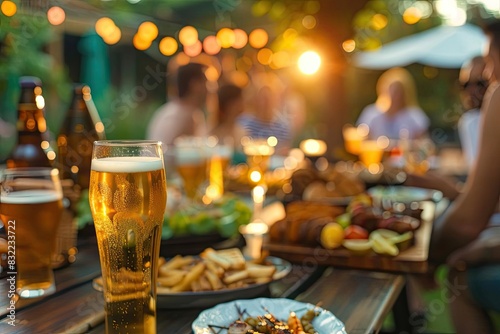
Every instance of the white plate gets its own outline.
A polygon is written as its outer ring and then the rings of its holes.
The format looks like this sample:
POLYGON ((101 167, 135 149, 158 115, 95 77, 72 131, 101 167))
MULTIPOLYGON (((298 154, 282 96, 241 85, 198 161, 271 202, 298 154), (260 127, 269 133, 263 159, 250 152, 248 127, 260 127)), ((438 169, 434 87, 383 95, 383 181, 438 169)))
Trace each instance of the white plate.
MULTIPOLYGON (((209 325, 226 326, 239 318, 238 312, 237 308, 244 310, 251 316, 256 316, 263 315, 268 312, 273 314, 278 320, 287 321, 290 311, 295 311, 299 318, 309 309, 316 308, 319 312, 312 323, 316 331, 320 334, 342 334, 346 333, 344 324, 339 320, 329 311, 308 303, 304 303, 289 299, 281 298, 257 298, 246 300, 238 300, 226 303, 220 304, 210 309, 201 312, 197 319, 192 323, 192 329, 194 334, 209 334, 214 332, 209 327, 209 325)), ((227 334, 227 331, 222 330, 220 334, 227 334)))

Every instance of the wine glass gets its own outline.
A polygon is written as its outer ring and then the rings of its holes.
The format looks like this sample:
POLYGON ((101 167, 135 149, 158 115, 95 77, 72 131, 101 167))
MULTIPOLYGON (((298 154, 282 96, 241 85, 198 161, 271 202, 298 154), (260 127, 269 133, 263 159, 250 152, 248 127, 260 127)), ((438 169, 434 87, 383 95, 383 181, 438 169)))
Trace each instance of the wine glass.
POLYGON ((249 181, 253 186, 252 193, 252 197, 254 205, 254 217, 259 214, 263 204, 267 190, 267 185, 265 179, 265 174, 269 168, 271 155, 272 156, 276 150, 272 144, 275 142, 274 137, 264 138, 258 138, 244 137, 241 142, 243 147, 243 150, 247 158, 248 170, 248 177, 249 181))

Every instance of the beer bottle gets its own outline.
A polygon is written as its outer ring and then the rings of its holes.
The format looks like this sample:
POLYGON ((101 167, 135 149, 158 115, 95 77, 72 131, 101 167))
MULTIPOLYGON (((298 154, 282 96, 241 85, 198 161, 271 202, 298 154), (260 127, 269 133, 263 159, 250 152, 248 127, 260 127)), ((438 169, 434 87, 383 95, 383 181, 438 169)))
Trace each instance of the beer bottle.
POLYGON ((76 208, 82 194, 89 186, 93 141, 104 139, 104 128, 91 97, 90 88, 83 84, 74 84, 72 100, 66 114, 57 139, 58 153, 57 167, 59 169, 64 198, 64 209, 57 233, 56 248, 51 264, 54 269, 63 267, 75 261, 77 252, 77 235, 76 208))
POLYGON ((22 167, 51 167, 53 158, 55 160, 55 153, 50 145, 44 113, 45 102, 42 93, 42 84, 40 78, 28 76, 23 76, 19 80, 21 91, 18 106, 18 119, 17 124, 18 138, 17 143, 7 160, 7 168, 22 167))
POLYGON ((62 126, 57 140, 58 150, 58 167, 60 171, 61 179, 72 179, 76 185, 79 185, 81 189, 88 189, 89 186, 93 141, 105 139, 104 128, 92 99, 90 87, 83 84, 74 84, 73 97, 62 126))

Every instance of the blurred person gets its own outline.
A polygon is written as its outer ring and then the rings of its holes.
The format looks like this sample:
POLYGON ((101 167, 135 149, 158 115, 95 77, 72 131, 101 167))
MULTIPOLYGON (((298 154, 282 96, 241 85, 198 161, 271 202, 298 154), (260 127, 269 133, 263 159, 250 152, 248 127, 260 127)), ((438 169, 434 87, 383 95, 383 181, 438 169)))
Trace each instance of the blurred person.
POLYGON ((209 131, 209 135, 214 135, 220 138, 233 138, 236 147, 240 141, 240 140, 243 135, 244 131, 237 123, 237 119, 240 114, 242 114, 245 108, 244 104, 243 89, 233 84, 225 84, 220 87, 217 92, 217 98, 218 104, 216 125, 209 131))
POLYGON ((264 83, 255 87, 254 96, 252 96, 250 108, 238 117, 237 123, 244 129, 245 135, 255 138, 266 138, 273 136, 277 138, 278 142, 276 149, 277 155, 286 155, 291 146, 291 135, 289 121, 284 114, 279 111, 278 106, 278 94, 275 88, 270 84, 264 83))
POLYGON ((448 280, 450 284, 448 294, 454 298, 450 302, 452 320, 457 333, 496 333, 488 312, 492 311, 500 312, 500 226, 489 224, 499 202, 500 192, 500 156, 498 152, 500 145, 497 126, 500 122, 500 60, 500 21, 496 20, 483 28, 489 40, 486 61, 486 69, 491 69, 492 77, 481 108, 482 118, 480 132, 479 149, 476 162, 470 173, 462 193, 457 198, 442 217, 435 222, 431 240, 430 259, 438 264, 447 262, 450 267, 448 280))
POLYGON ((427 131, 430 124, 430 120, 418 104, 414 79, 406 69, 397 67, 385 71, 377 81, 376 90, 378 96, 376 102, 365 107, 362 111, 356 123, 358 125, 363 123, 368 125, 370 130, 368 135, 370 139, 376 139, 381 136, 386 136, 391 139, 398 139, 402 129, 406 129, 410 140, 422 137, 427 131))
POLYGON ((206 78, 204 71, 204 65, 197 63, 191 63, 179 67, 176 78, 177 96, 161 106, 152 117, 147 128, 146 137, 151 140, 157 140, 162 141, 164 145, 169 145, 174 143, 175 138, 182 136, 199 136, 206 135, 207 129, 205 117, 203 110, 206 102, 207 93, 206 78))
POLYGON ((303 139, 299 137, 303 134, 304 128, 307 122, 307 112, 306 99, 303 93, 299 89, 294 81, 289 80, 281 96, 281 111, 289 123, 292 143, 292 147, 295 141, 303 139))
POLYGON ((209 131, 209 135, 213 135, 217 137, 225 143, 231 145, 233 149, 232 163, 244 162, 246 159, 241 146, 241 138, 245 135, 245 131, 237 122, 238 117, 244 112, 245 106, 243 89, 236 85, 232 84, 225 84, 220 86, 217 92, 217 96, 218 106, 216 116, 216 125, 209 131))
POLYGON ((465 110, 464 114, 460 118, 458 124, 458 131, 464 156, 469 167, 471 168, 477 154, 480 126, 480 119, 481 117, 480 110, 482 103, 488 84, 485 71, 485 61, 483 57, 479 56, 473 58, 465 63, 462 67, 459 74, 459 82, 462 88, 461 97, 462 104, 465 110))

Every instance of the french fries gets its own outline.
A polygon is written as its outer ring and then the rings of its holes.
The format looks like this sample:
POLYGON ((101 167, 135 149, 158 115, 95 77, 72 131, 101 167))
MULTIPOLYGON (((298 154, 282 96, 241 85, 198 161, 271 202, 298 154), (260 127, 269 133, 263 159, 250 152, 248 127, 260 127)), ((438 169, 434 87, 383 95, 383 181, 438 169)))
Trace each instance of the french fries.
POLYGON ((258 264, 245 260, 240 250, 236 248, 218 251, 208 248, 201 253, 200 257, 190 256, 182 256, 178 255, 167 261, 160 260, 158 284, 162 291, 174 292, 193 291, 215 291, 225 289, 231 289, 243 287, 253 284, 259 284, 271 281, 273 276, 276 271, 276 267, 271 264, 258 264))

